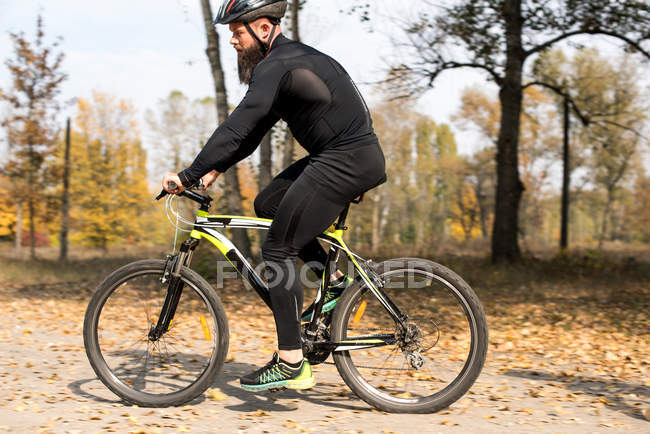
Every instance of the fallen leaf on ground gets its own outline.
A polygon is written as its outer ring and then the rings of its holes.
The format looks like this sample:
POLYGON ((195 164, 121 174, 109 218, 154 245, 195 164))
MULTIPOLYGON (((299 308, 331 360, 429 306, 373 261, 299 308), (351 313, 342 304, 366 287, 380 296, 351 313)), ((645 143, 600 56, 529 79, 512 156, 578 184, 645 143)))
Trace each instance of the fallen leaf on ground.
POLYGON ((211 388, 213 389, 209 389, 206 393, 206 396, 210 399, 217 401, 222 401, 226 399, 227 399, 227 395, 221 392, 219 388, 211 388))
POLYGON ((642 413, 646 420, 650 421, 650 407, 648 407, 644 409, 643 408, 642 413))

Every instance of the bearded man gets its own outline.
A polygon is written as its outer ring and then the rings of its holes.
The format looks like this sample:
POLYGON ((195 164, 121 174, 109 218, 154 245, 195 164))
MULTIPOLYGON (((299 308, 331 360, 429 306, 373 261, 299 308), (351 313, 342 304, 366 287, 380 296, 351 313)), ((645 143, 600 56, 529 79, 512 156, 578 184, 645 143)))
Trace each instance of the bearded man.
MULTIPOLYGON (((327 255, 315 237, 328 228, 351 200, 386 180, 384 156, 372 126, 370 113, 356 86, 341 65, 330 57, 306 45, 283 37, 280 23, 288 4, 280 0, 225 0, 218 13, 214 24, 228 24, 232 35, 230 43, 238 53, 239 79, 250 87, 240 104, 215 131, 190 167, 177 174, 169 173, 164 176, 161 186, 170 193, 177 194, 201 180, 207 189, 221 174, 254 151, 264 136, 280 118, 286 121, 297 141, 310 155, 295 162, 275 177, 255 199, 255 212, 260 217, 273 219, 262 248, 278 339, 279 350, 265 366, 241 378, 241 386, 249 391, 283 387, 301 389, 312 387, 315 383, 310 365, 303 357, 301 341, 301 321, 311 320, 313 305, 302 313, 303 291, 296 268, 297 257, 310 265, 316 274, 322 276, 327 255), (172 180, 180 187, 172 190, 168 186, 172 180)), ((331 311, 351 279, 337 270, 325 292, 323 312, 331 311)))

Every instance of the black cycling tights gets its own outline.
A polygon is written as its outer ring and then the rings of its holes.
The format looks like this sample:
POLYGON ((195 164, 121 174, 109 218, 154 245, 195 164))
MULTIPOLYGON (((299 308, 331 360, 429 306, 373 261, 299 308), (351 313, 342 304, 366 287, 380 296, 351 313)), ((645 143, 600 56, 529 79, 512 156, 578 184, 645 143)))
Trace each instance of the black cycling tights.
POLYGON ((262 248, 262 256, 265 261, 272 305, 278 336, 279 350, 292 350, 301 348, 300 332, 300 321, 303 299, 303 289, 295 260, 298 257, 311 267, 318 276, 322 276, 327 254, 315 237, 328 228, 342 211, 344 206, 326 199, 314 188, 312 179, 302 173, 309 163, 309 156, 294 163, 274 178, 271 182, 256 198, 254 203, 256 215, 262 218, 274 218, 262 248))

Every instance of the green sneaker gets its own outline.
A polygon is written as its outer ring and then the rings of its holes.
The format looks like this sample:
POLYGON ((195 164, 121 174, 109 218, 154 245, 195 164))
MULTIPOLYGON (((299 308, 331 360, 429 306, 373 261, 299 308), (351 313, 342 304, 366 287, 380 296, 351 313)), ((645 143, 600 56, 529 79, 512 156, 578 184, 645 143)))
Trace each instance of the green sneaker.
MULTIPOLYGON (((325 293, 324 304, 322 309, 322 313, 328 312, 334 309, 343 292, 354 280, 348 276, 344 276, 336 281, 331 283, 325 293)), ((303 312, 301 319, 303 321, 310 321, 311 319, 314 308, 314 302, 303 312)))
POLYGON ((311 367, 308 361, 305 358, 298 367, 292 367, 280 359, 277 351, 268 364, 254 372, 240 378, 240 383, 243 389, 254 391, 259 391, 278 388, 303 389, 309 389, 315 385, 315 381, 313 377, 311 367))

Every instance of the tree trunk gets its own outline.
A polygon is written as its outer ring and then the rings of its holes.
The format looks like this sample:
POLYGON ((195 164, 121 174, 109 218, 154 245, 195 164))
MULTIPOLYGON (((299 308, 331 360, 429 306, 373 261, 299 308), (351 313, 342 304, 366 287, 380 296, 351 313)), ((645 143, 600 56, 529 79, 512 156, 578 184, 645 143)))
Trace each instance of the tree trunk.
POLYGON ((62 206, 61 210, 62 214, 61 230, 60 235, 60 249, 59 260, 64 262, 67 258, 68 248, 69 210, 69 194, 70 162, 70 118, 68 118, 66 124, 65 149, 64 155, 63 178, 63 183, 62 206))
POLYGON ((32 195, 28 199, 29 226, 30 234, 30 256, 32 260, 36 260, 35 245, 35 221, 34 223, 35 215, 35 210, 34 201, 32 195))
POLYGON ((292 0, 291 7, 291 18, 292 36, 295 41, 300 41, 299 24, 299 18, 300 0, 292 0))
POLYGON ((613 201, 613 189, 608 189, 607 194, 607 200, 603 215, 601 228, 598 245, 598 250, 602 249, 606 235, 607 229, 607 225, 611 208, 611 205, 613 201))
POLYGON ((374 194, 373 197, 372 224, 371 235, 371 252, 375 255, 378 251, 380 243, 380 224, 381 226, 380 217, 382 200, 380 194, 374 194))
MULTIPOLYGON (((293 161, 295 144, 294 138, 287 124, 285 131, 285 138, 283 146, 283 157, 282 162, 284 168, 288 167, 293 161)), ((300 0, 291 0, 291 19, 292 39, 296 41, 300 41, 299 24, 299 16, 300 0)))
POLYGON ((30 256, 32 260, 36 259, 35 248, 35 223, 34 186, 34 172, 33 168, 35 159, 33 145, 30 138, 28 143, 30 167, 29 173, 27 174, 28 186, 27 184, 28 200, 28 214, 29 222, 30 244, 30 256))
POLYGON ((570 119, 568 98, 565 97, 563 105, 564 113, 564 123, 563 128, 564 132, 563 145, 563 175, 561 207, 561 227, 560 250, 565 252, 568 247, 568 227, 569 207, 570 177, 570 162, 569 143, 570 119))
POLYGON ((504 7, 506 21, 507 57, 505 75, 499 94, 501 105, 501 113, 500 128, 497 145, 497 186, 494 224, 492 242, 492 262, 516 262, 521 260, 521 254, 518 244, 518 209, 524 187, 519 177, 518 162, 518 138, 522 98, 522 68, 525 57, 522 45, 522 31, 521 2, 517 0, 506 0, 504 7))
POLYGON ((264 137, 261 143, 258 183, 259 191, 261 191, 271 182, 272 176, 272 131, 269 131, 264 137))
POLYGON ((480 174, 475 187, 475 192, 477 200, 479 211, 479 218, 481 227, 482 237, 485 238, 488 236, 487 221, 487 215, 488 211, 485 203, 486 197, 482 180, 480 174))
POLYGON ((284 168, 288 167, 293 161, 294 153, 294 139, 288 125, 287 126, 285 132, 285 138, 283 148, 283 158, 282 163, 284 168))
POLYGON ((22 251, 22 238, 23 216, 23 202, 20 198, 16 204, 16 228, 15 232, 16 236, 15 243, 15 249, 18 254, 22 251))
MULTIPOLYGON (((200 0, 202 9, 207 40, 206 54, 209 60, 215 88, 216 101, 218 120, 219 123, 223 122, 228 116, 228 107, 224 76, 220 58, 219 37, 212 23, 213 16, 210 5, 209 0, 200 0)), ((233 215, 242 215, 242 200, 237 170, 233 168, 224 174, 224 194, 229 213, 233 215)), ((245 257, 250 258, 252 257, 250 240, 245 229, 232 230, 234 242, 245 257)))
POLYGON ((380 209, 379 220, 379 228, 377 236, 377 241, 379 244, 384 237, 385 231, 386 226, 388 222, 388 217, 390 209, 389 205, 384 203, 384 196, 382 195, 380 200, 378 204, 377 204, 380 209))

